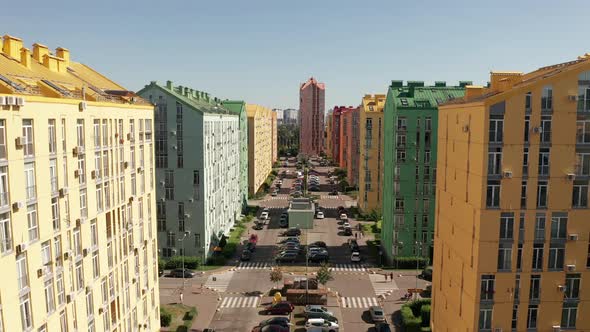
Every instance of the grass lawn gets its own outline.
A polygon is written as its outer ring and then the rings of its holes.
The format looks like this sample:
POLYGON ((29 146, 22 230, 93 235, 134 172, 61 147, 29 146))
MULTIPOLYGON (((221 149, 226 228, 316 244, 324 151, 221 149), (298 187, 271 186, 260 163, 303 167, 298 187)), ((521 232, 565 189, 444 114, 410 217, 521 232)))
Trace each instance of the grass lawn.
POLYGON ((187 306, 182 304, 163 304, 161 307, 163 310, 171 314, 172 319, 170 325, 165 329, 168 331, 188 331, 197 315, 196 307, 187 306))
POLYGON ((362 223, 363 230, 364 231, 366 235, 372 234, 375 240, 380 240, 381 236, 381 234, 382 220, 375 222, 362 223))

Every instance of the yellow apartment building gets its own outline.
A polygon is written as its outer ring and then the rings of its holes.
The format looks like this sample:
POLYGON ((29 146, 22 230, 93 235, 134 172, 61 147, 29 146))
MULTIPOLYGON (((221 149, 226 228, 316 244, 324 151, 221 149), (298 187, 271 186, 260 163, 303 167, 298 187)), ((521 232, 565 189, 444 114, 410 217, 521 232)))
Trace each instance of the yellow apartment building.
POLYGON ((158 331, 160 326, 155 209, 152 128, 154 106, 87 66, 70 60, 70 51, 60 47, 53 53, 44 45, 34 44, 31 52, 20 39, 6 35, 3 39, 0 57, 0 265, 2 285, 0 292, 0 331, 158 331))
POLYGON ((590 331, 590 288, 581 288, 590 281, 590 211, 588 207, 588 186, 590 178, 590 58, 588 54, 573 61, 545 67, 526 74, 518 72, 492 72, 489 87, 467 86, 464 99, 457 99, 439 107, 436 211, 433 292, 431 323, 433 331, 590 331))
POLYGON ((325 136, 325 150, 324 148, 325 153, 328 158, 332 158, 332 136, 333 128, 332 130, 333 125, 332 120, 333 122, 333 114, 331 110, 327 113, 325 123, 326 123, 325 136))
POLYGON ((278 131, 277 124, 277 113, 273 111, 272 113, 271 111, 272 121, 271 127, 272 129, 272 159, 273 163, 277 161, 278 159, 278 139, 277 135, 278 135, 277 129, 278 131))
POLYGON ((256 194, 272 170, 273 160, 273 132, 276 132, 276 121, 273 123, 273 114, 276 114, 271 109, 261 106, 253 104, 246 104, 248 120, 248 187, 250 196, 256 194))
POLYGON ((358 203, 358 207, 365 213, 369 213, 375 211, 381 214, 383 194, 382 189, 383 169, 384 165, 383 158, 384 137, 383 132, 383 113, 386 96, 382 94, 365 95, 360 106, 359 125, 360 136, 359 180, 358 186, 359 190, 358 203))

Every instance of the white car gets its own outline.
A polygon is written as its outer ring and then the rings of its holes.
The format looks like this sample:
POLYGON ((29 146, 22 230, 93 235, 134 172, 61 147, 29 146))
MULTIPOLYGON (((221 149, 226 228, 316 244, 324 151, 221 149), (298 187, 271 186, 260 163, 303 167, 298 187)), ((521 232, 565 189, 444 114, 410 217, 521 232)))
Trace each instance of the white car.
POLYGON ((361 261, 361 257, 359 252, 353 252, 351 256, 351 262, 359 262, 361 261))
POLYGON ((346 214, 342 213, 339 218, 341 220, 346 221, 348 218, 346 214))
POLYGON ((264 220, 268 219, 269 214, 267 213, 269 212, 262 212, 260 216, 261 221, 262 220, 264 220))
POLYGON ((316 217, 318 219, 324 219, 324 215, 323 212, 319 211, 321 212, 317 212, 316 217))
POLYGON ((311 332, 335 332, 339 331, 339 327, 338 324, 319 318, 314 318, 312 319, 308 319, 305 324, 305 327, 306 331, 311 332))
POLYGON ((343 226, 345 228, 350 228, 351 227, 348 221, 344 221, 343 226))

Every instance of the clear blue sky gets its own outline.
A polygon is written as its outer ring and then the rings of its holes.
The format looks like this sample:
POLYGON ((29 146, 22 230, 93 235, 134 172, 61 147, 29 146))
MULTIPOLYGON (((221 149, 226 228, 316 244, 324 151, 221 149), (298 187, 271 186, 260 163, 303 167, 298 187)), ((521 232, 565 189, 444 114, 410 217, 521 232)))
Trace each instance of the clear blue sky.
POLYGON ((298 107, 298 85, 312 75, 326 84, 326 109, 336 105, 358 105, 364 93, 384 93, 391 79, 435 81, 442 80, 455 84, 460 80, 471 80, 478 84, 486 84, 491 69, 529 71, 541 66, 570 60, 590 50, 590 1, 505 0, 489 1, 422 1, 270 0, 156 1, 152 0, 50 1, 11 1, 3 5, 0 32, 22 37, 27 47, 38 41, 54 49, 59 46, 69 48, 75 61, 88 64, 131 90, 138 90, 153 79, 163 83, 166 79, 207 92, 222 98, 240 99, 274 108, 298 107))

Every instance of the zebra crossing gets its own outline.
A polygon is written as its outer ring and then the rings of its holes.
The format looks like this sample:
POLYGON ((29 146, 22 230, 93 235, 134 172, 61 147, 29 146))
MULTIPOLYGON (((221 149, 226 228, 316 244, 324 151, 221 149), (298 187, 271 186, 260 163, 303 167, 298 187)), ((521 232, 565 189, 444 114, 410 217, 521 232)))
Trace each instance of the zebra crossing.
POLYGON ((239 270, 246 270, 261 269, 265 269, 270 268, 271 264, 267 262, 240 262, 237 267, 236 269, 239 270))
POLYGON ((338 195, 320 195, 320 199, 338 199, 341 197, 338 195))
POLYGON ((289 198, 290 197, 286 195, 283 195, 279 196, 273 196, 275 197, 271 196, 270 199, 273 200, 288 200, 289 198))
POLYGON ((379 304, 378 299, 375 297, 341 297, 341 300, 342 308, 361 308, 365 309, 370 307, 371 306, 378 306, 379 304))
POLYGON ((360 264, 335 264, 335 266, 330 268, 331 271, 336 272, 366 272, 366 268, 364 265, 360 264))
POLYGON ((214 290, 218 292, 225 292, 227 289, 235 271, 227 271, 220 274, 214 274, 210 275, 204 285, 207 288, 214 290))
POLYGON ((375 292, 376 296, 382 296, 380 295, 386 296, 395 290, 399 289, 395 281, 391 281, 389 278, 386 282, 384 275, 378 274, 370 274, 369 277, 372 285, 375 292))
POLYGON ((257 296, 240 297, 236 296, 237 297, 224 297, 221 302, 218 308, 257 308, 260 298, 257 296))

